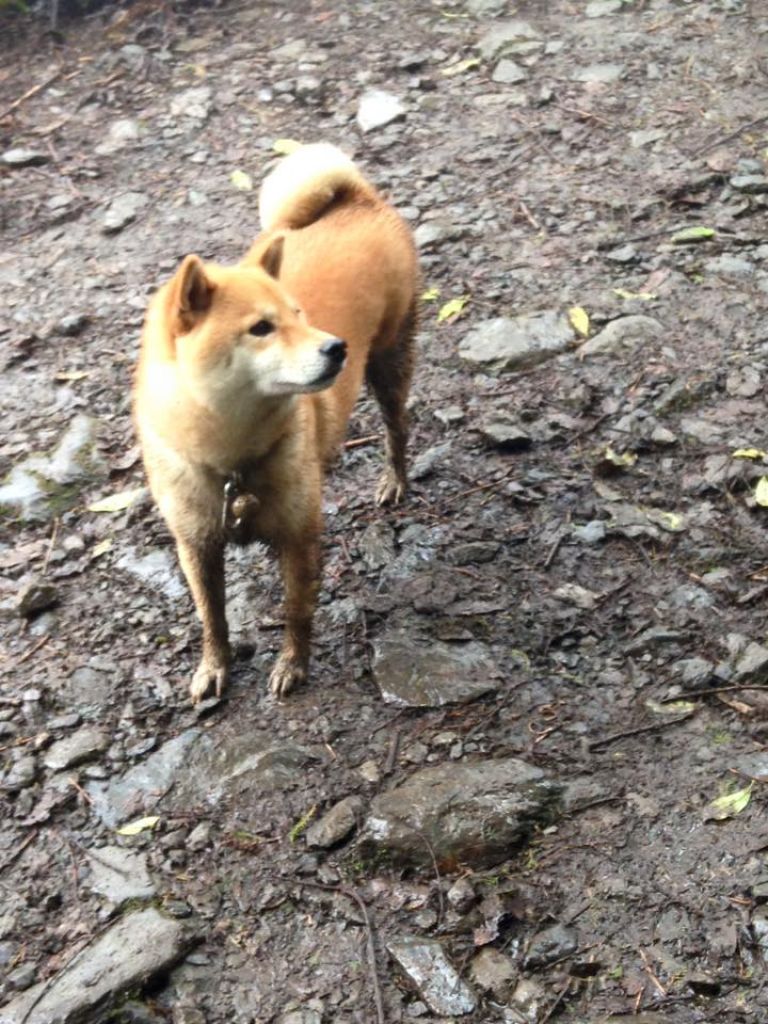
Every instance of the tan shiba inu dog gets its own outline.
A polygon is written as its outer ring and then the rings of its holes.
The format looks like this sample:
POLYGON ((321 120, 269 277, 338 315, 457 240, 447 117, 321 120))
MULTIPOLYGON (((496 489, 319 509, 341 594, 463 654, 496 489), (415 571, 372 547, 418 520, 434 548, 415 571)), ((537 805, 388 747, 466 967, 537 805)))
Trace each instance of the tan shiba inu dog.
POLYGON ((280 698, 307 675, 312 620, 319 584, 322 481, 326 464, 341 442, 364 376, 379 402, 386 427, 386 466, 375 495, 380 503, 400 501, 406 491, 406 400, 411 379, 418 270, 410 230, 347 157, 332 145, 303 146, 284 160, 264 182, 259 200, 263 231, 239 265, 224 267, 187 255, 173 278, 153 297, 146 317, 136 384, 135 411, 150 488, 177 542, 179 558, 203 625, 203 656, 190 684, 193 702, 213 690, 220 695, 228 677, 230 654, 225 608, 224 549, 227 542, 267 541, 279 555, 284 585, 286 629, 283 647, 269 679, 272 692, 280 698))

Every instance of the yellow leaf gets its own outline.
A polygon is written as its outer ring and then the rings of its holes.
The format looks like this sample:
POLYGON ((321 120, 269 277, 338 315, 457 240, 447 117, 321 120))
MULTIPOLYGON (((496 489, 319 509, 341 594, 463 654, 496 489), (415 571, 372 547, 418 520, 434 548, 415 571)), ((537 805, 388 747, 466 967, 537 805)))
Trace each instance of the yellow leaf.
POLYGON ((749 804, 755 782, 750 782, 746 787, 711 801, 709 819, 723 820, 741 813, 749 804))
POLYGON ((696 704, 690 701, 680 700, 662 703, 650 699, 645 702, 647 708, 655 713, 660 714, 692 714, 696 709, 696 704))
POLYGON ((129 836, 133 836, 139 834, 144 831, 154 828, 160 820, 160 816, 148 816, 129 823, 116 830, 118 835, 129 836))
POLYGON ((658 297, 656 293, 650 292, 632 292, 621 288, 613 289, 615 295, 626 300, 640 300, 647 301, 655 299, 658 297))
POLYGON ((130 490, 122 491, 95 502, 88 507, 88 511, 97 512, 113 513, 122 511, 128 508, 143 496, 145 492, 145 488, 138 488, 130 490))
POLYGON ((240 170, 234 170, 230 176, 230 180, 233 185, 240 190, 249 191, 253 189, 253 183, 251 177, 246 173, 240 170))
POLYGON ((93 558, 99 557, 109 551, 112 547, 113 543, 112 538, 106 538, 94 546, 91 554, 93 558))
POLYGON ((765 459, 768 455, 764 450, 755 448, 744 448, 735 450, 732 454, 731 458, 752 459, 750 460, 761 459, 765 459))
POLYGON ((75 382, 87 378, 90 374, 85 371, 63 371, 56 374, 54 380, 61 382, 75 382))
POLYGON ((590 328, 590 321, 588 313, 581 307, 575 306, 568 309, 568 316, 571 324, 576 331, 584 337, 588 337, 590 328))
POLYGON ((438 323, 451 319, 456 319, 462 312, 469 300, 469 296, 464 296, 452 299, 445 303, 440 309, 437 318, 438 323))
POLYGON ((440 294, 440 289, 437 287, 432 287, 427 290, 422 294, 421 299, 426 302, 436 301, 440 294))
POLYGON ((754 499, 761 507, 768 507, 768 476, 763 476, 757 483, 754 493, 754 499))
POLYGON ((470 58, 460 61, 441 70, 441 74, 446 77, 452 77, 463 73, 480 65, 480 60, 476 58, 470 58))
POLYGON ((288 138, 277 138, 272 146, 273 151, 281 155, 289 155, 302 147, 303 144, 295 140, 288 138))
POLYGON ((637 454, 629 452, 619 453, 614 450, 611 445, 608 445, 604 452, 603 456, 605 460, 618 467, 624 468, 633 466, 637 461, 637 454))

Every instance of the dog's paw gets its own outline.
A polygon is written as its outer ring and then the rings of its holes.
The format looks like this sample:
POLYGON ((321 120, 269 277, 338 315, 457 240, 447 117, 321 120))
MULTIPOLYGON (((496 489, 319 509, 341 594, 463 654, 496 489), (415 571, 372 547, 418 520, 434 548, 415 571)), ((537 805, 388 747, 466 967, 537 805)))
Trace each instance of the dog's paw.
POLYGON ((376 503, 379 505, 398 504, 402 501, 406 493, 406 481, 398 477, 394 470, 388 468, 381 476, 378 483, 375 496, 376 503))
POLYGON ((216 664, 203 659, 194 674, 190 686, 190 695, 193 704, 197 704, 207 696, 213 690, 217 698, 221 696, 229 677, 229 670, 227 664, 216 664))
POLYGON ((296 685, 305 681, 307 677, 307 669, 297 661, 292 654, 282 653, 278 658, 270 675, 269 686, 272 693, 276 698, 280 699, 288 695, 296 685))

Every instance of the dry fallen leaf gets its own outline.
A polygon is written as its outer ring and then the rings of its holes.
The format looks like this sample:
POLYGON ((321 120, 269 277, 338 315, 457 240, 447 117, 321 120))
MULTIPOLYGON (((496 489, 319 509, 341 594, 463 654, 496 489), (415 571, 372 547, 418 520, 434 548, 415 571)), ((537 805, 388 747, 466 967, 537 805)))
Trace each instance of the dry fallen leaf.
POLYGON ((440 309, 437 318, 438 323, 448 320, 455 320, 462 312, 469 300, 469 296, 462 296, 450 300, 443 305, 440 309))
POLYGON ((576 331, 584 337, 588 337, 590 329, 590 321, 589 316, 585 309, 579 306, 573 306, 568 311, 568 317, 571 324, 576 331))
POLYGON ((247 173, 240 170, 234 170, 230 176, 230 180, 233 185, 240 190, 249 191, 253 189, 253 183, 251 178, 247 173))
POLYGON ((281 155, 289 155, 302 147, 303 144, 295 140, 288 138, 279 138, 272 144, 272 150, 281 155))
POLYGON ((128 508, 143 496, 145 492, 145 488, 137 488, 119 492, 95 502, 88 506, 88 511, 95 512, 113 513, 122 511, 128 508))
POLYGON ((160 820, 159 816, 147 816, 129 823, 117 829, 117 834, 125 836, 133 836, 150 829, 154 828, 160 820))

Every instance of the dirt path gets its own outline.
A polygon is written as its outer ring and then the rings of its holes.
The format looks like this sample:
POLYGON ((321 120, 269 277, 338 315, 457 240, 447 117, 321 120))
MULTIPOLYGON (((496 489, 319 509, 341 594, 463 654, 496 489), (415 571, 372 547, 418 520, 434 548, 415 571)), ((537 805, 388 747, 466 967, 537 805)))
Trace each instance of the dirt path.
POLYGON ((765 471, 768 271, 765 85, 768 21, 757 2, 637 0, 331 4, 226 4, 212 11, 141 5, 64 24, 59 44, 28 28, 5 33, 0 74, 1 533, 0 832, 0 1021, 100 1020, 184 1024, 397 1022, 604 1022, 756 1024, 767 1019, 768 831, 765 826, 768 548, 759 482, 765 471), (185 697, 199 638, 168 536, 146 495, 130 421, 130 379, 146 297, 188 251, 225 262, 239 257, 256 229, 255 190, 280 138, 333 141, 348 150, 412 221, 422 251, 425 297, 413 407, 413 495, 394 513, 373 507, 380 426, 373 403, 364 399, 326 494, 326 566, 311 684, 282 706, 268 699, 265 678, 280 641, 280 596, 275 566, 262 550, 231 557, 229 611, 240 653, 227 700, 195 713, 185 697), (380 89, 403 107, 392 122, 361 129, 360 99, 380 89), (465 297, 462 313, 437 321, 445 302, 465 297), (159 819, 128 836, 116 830, 147 815, 159 819), (399 686, 418 707, 386 703, 399 686))

